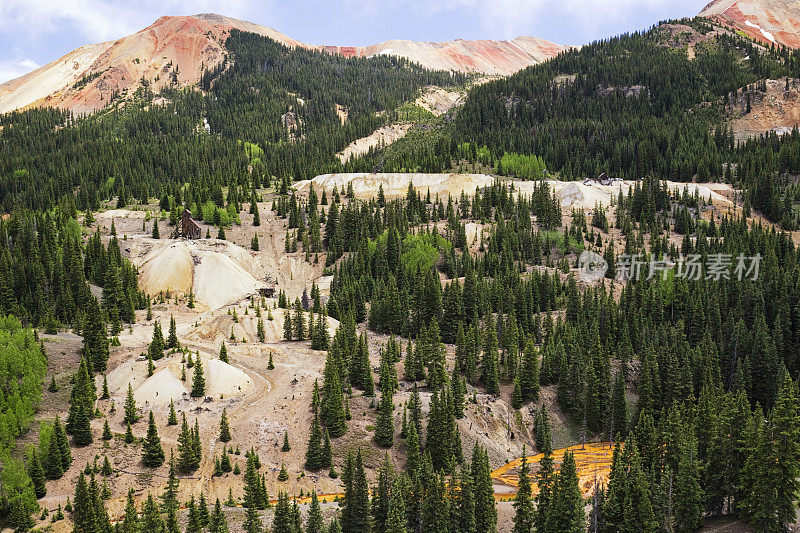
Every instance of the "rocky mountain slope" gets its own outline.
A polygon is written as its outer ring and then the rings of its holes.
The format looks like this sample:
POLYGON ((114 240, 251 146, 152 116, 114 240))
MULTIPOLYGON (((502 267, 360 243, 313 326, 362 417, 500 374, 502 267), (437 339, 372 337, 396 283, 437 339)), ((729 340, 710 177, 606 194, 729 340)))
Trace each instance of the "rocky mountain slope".
POLYGON ((28 74, 0 85, 0 112, 35 106, 47 105, 70 109, 78 113, 92 112, 105 107, 114 96, 134 91, 144 82, 156 90, 170 84, 184 86, 198 83, 204 68, 218 65, 226 55, 225 42, 230 31, 236 29, 260 34, 292 47, 296 46, 349 56, 368 57, 379 55, 392 55, 405 57, 428 68, 496 75, 507 75, 556 55, 566 47, 531 37, 519 37, 511 41, 455 41, 439 43, 423 43, 401 40, 394 40, 366 47, 350 47, 309 45, 290 38, 270 28, 215 14, 202 14, 193 16, 162 17, 143 30, 115 41, 83 46, 28 74))
POLYGON ((706 17, 724 25, 740 31, 757 40, 768 44, 773 43, 795 48, 800 47, 800 0, 713 0, 701 11, 700 16, 706 17))

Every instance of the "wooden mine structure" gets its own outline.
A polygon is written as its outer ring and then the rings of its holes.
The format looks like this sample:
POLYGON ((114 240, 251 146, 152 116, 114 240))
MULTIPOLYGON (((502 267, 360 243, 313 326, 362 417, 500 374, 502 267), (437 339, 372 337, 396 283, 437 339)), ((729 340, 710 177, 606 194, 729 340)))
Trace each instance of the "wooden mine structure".
POLYGON ((184 210, 182 215, 173 234, 173 238, 181 237, 191 239, 198 239, 202 237, 201 229, 198 223, 191 216, 191 212, 188 210, 184 210))

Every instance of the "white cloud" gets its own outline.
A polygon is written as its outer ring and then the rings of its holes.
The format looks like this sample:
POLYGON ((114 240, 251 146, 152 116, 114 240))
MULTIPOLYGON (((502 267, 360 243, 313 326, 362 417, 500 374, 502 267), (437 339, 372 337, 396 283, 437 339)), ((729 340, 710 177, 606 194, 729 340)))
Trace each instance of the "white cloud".
POLYGON ((26 58, 21 60, 11 61, 0 61, 0 83, 16 78, 38 68, 41 66, 34 61, 26 58))
POLYGON ((70 30, 93 42, 115 39, 141 30, 161 15, 181 15, 194 14, 206 11, 221 11, 230 16, 243 16, 250 11, 250 7, 256 5, 263 9, 268 7, 269 2, 258 2, 254 0, 235 0, 224 2, 209 0, 145 0, 130 3, 111 0, 1 0, 0 5, 0 31, 12 34, 18 33, 20 28, 25 28, 24 37, 29 38, 70 30))

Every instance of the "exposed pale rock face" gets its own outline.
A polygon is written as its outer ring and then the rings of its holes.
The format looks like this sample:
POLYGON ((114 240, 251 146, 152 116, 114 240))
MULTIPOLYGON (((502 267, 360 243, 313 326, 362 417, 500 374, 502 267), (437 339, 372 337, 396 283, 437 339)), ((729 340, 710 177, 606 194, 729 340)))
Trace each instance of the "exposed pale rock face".
POLYGON ((766 44, 780 44, 795 48, 800 47, 800 0, 714 0, 701 11, 700 16, 705 17, 744 33, 756 40, 766 44))

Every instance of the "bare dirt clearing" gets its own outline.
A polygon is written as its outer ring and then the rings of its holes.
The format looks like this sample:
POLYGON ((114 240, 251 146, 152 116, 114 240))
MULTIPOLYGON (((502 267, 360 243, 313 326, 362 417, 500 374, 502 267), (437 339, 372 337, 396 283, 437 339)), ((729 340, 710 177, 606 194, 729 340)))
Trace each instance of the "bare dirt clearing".
POLYGON ((355 140, 342 151, 335 155, 343 164, 350 159, 368 153, 371 148, 382 148, 387 146, 406 135, 412 127, 412 124, 390 124, 379 128, 368 136, 355 140))

